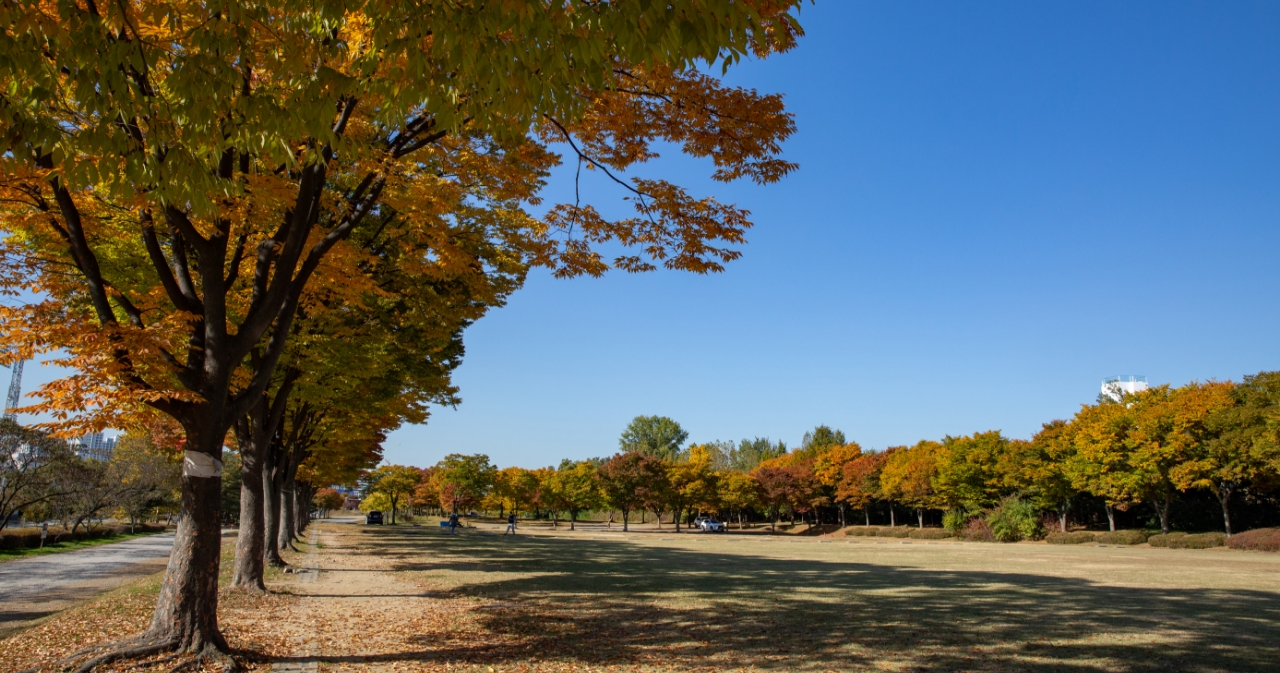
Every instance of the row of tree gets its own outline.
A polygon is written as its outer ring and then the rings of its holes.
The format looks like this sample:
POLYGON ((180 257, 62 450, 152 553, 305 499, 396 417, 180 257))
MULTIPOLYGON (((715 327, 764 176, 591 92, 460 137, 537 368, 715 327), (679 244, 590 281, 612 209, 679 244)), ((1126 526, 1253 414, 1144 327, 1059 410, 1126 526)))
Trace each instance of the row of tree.
POLYGON ((942 512, 946 523, 954 527, 1014 496, 1054 515, 1061 530, 1066 531, 1069 511, 1085 498, 1102 503, 1111 531, 1116 529, 1116 512, 1147 504, 1165 533, 1170 530, 1170 505, 1182 494, 1200 489, 1212 494, 1220 507, 1222 526, 1231 535, 1231 503, 1243 497, 1266 501, 1280 486, 1280 372, 1264 372, 1237 383, 1192 383, 1181 387, 1161 386, 1130 394, 1117 391, 1081 408, 1072 419, 1049 422, 1030 440, 1011 439, 994 430, 873 452, 847 440, 842 432, 822 425, 806 435, 796 451, 766 439, 684 445, 689 435, 670 418, 638 416, 620 437, 621 452, 610 458, 563 462, 556 469, 495 468, 485 455, 452 455, 428 469, 386 465, 367 475, 365 509, 437 508, 454 512, 474 508, 529 511, 554 519, 567 514, 571 528, 583 511, 619 511, 625 530, 632 512, 652 513, 659 526, 665 513, 677 526, 698 512, 714 512, 743 523, 748 516, 762 515, 774 525, 783 515, 818 518, 828 511, 844 526, 847 512, 860 510, 870 526, 872 506, 884 506, 893 526, 897 507, 915 510, 917 526, 924 526, 926 512, 942 512))

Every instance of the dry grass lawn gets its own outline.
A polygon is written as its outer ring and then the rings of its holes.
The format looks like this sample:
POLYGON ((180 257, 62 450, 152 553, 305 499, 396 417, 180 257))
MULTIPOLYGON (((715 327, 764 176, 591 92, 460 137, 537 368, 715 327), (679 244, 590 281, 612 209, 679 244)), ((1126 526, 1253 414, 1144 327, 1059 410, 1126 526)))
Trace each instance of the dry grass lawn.
MULTIPOLYGON (((654 533, 527 531, 515 538, 499 536, 500 529, 471 529, 452 537, 430 526, 377 526, 321 522, 318 545, 299 563, 322 569, 313 582, 282 575, 272 581, 275 597, 227 600, 222 617, 234 646, 262 654, 252 667, 313 668, 323 671, 629 671, 758 670, 795 671, 1257 671, 1280 670, 1280 555, 1234 551, 909 541, 654 533)), ((0 644, 0 650, 48 636, 59 618, 0 644)), ((0 671, 22 663, 0 651, 0 671)))

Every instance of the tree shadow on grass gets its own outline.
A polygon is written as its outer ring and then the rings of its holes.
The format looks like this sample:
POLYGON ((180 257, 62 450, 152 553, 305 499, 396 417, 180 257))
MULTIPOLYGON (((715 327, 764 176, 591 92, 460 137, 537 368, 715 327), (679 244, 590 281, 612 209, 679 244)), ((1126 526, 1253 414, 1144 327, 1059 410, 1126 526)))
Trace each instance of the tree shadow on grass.
POLYGON ((429 572, 428 578, 449 576, 451 597, 477 596, 505 602, 478 617, 484 629, 508 638, 471 647, 451 642, 445 646, 387 656, 388 660, 468 661, 490 663, 573 660, 592 665, 637 663, 682 669, 752 666, 782 670, 855 670, 889 664, 909 670, 982 670, 1051 673, 1087 670, 1150 671, 1280 671, 1280 595, 1268 591, 1163 589, 1106 586, 1080 579, 1027 574, 925 569, 851 561, 782 559, 749 554, 576 538, 523 537, 505 540, 476 536, 430 536, 406 532, 379 535, 379 554, 397 559, 397 570, 429 572))

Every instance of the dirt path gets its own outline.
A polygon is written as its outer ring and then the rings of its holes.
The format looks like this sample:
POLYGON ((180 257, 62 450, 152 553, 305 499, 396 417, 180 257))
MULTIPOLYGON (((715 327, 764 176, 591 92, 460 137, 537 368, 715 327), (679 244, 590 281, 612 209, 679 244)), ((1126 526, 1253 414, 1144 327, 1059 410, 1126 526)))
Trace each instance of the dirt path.
POLYGON ((352 543, 357 526, 328 522, 313 527, 307 555, 297 564, 300 569, 316 569, 316 573, 300 572, 288 581, 286 590, 300 598, 285 616, 288 621, 276 627, 294 643, 293 656, 274 659, 271 670, 291 673, 315 671, 373 671, 422 670, 422 663, 435 656, 417 640, 423 619, 447 611, 446 602, 424 592, 420 587, 389 572, 389 564, 352 543))

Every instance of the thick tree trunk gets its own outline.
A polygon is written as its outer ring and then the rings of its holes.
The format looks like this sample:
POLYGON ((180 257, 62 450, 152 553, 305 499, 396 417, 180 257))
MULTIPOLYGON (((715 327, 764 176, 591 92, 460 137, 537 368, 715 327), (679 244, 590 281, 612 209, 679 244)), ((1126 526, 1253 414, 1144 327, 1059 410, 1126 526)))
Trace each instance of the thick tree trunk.
POLYGON ((917 510, 919 528, 923 530, 924 524, 924 512, 922 508, 917 510))
POLYGON ((278 546, 280 551, 287 549, 293 549, 292 542, 295 536, 294 531, 295 518, 294 513, 294 495, 291 481, 286 481, 280 492, 280 506, 278 540, 278 546))
POLYGON ((1116 530, 1114 507, 1109 504, 1105 506, 1108 519, 1110 532, 1115 532, 1116 530))
POLYGON ((628 532, 629 510, 625 509, 621 511, 623 523, 623 532, 628 532))
POLYGON ((869 512, 869 506, 864 506, 864 510, 865 524, 867 527, 871 527, 869 512))
POLYGON ((149 640, 168 643, 180 651, 204 654, 227 651, 228 647, 217 626, 218 581, 221 546, 220 521, 221 477, 197 477, 184 475, 182 481, 181 512, 178 519, 175 541, 150 627, 146 635, 149 640))
POLYGON ((1064 507, 1059 511, 1060 529, 1061 532, 1066 533, 1067 531, 1067 515, 1068 511, 1066 507, 1064 507))
POLYGON ((263 486, 264 490, 263 502, 264 526, 263 530, 264 556, 265 562, 272 567, 283 567, 287 565, 279 553, 280 549, 278 542, 280 515, 280 491, 276 482, 271 473, 274 470, 264 470, 263 486))
POLYGON ((242 475, 240 499, 240 520, 236 548, 232 584, 234 588, 257 592, 265 592, 264 574, 265 534, 262 465, 261 457, 255 448, 245 443, 242 438, 240 442, 242 475))
POLYGON ((891 527, 896 527, 895 513, 892 503, 889 503, 889 510, 891 523, 891 527))

